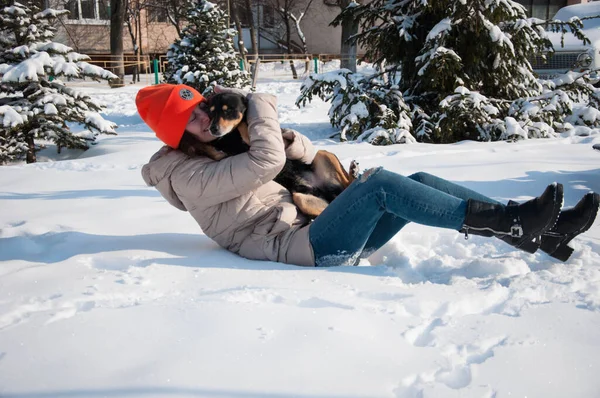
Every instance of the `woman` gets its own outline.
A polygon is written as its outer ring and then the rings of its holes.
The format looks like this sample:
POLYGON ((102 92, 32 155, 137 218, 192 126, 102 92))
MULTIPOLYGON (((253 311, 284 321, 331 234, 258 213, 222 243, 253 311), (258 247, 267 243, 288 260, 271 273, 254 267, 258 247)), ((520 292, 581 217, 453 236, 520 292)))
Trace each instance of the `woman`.
POLYGON ((282 168, 287 157, 310 164, 315 156, 315 149, 307 138, 297 132, 287 132, 284 143, 277 115, 276 97, 262 93, 247 94, 250 149, 245 153, 215 161, 203 156, 190 157, 178 149, 183 142, 193 138, 207 143, 214 139, 209 130, 210 118, 201 104, 206 100, 193 88, 183 85, 163 84, 144 88, 138 92, 136 103, 140 115, 166 146, 159 150, 141 170, 147 185, 156 187, 167 201, 179 209, 190 212, 206 235, 223 247, 246 258, 310 266, 352 265, 381 247, 409 222, 457 230, 464 233, 496 237, 532 253, 539 247, 551 254, 568 250, 567 244, 573 237, 589 228, 597 213, 599 196, 588 193, 576 208, 561 213, 563 194, 561 184, 551 184, 541 196, 525 203, 506 206, 473 191, 425 173, 419 173, 406 177, 378 168, 368 170, 356 180, 311 223, 293 204, 290 192, 272 180, 282 168))

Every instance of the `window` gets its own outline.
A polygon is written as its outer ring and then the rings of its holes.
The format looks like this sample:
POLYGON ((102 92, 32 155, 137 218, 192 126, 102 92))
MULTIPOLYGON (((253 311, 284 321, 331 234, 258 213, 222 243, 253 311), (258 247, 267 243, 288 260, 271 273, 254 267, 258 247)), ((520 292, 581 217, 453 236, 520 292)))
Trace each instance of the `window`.
POLYGON ((262 27, 269 28, 274 27, 275 23, 275 11, 273 7, 267 4, 260 6, 262 12, 261 13, 262 19, 260 25, 262 27))
POLYGON ((516 2, 524 6, 527 10, 528 15, 535 18, 546 19, 551 19, 556 13, 559 9, 567 5, 567 0, 516 0, 516 2))
POLYGON ((158 7, 149 7, 148 10, 147 14, 147 18, 149 23, 163 23, 168 22, 168 14, 166 8, 158 7))
MULTIPOLYGON (((240 22, 243 28, 247 28, 250 26, 250 22, 254 17, 254 21, 257 27, 262 28, 271 28, 275 26, 277 17, 277 14, 274 7, 265 0, 255 0, 252 7, 252 12, 242 4, 238 2, 236 4, 236 8, 240 22)), ((229 19, 232 27, 234 23, 233 18, 229 19)), ((226 5, 222 10, 228 10, 226 5)))
POLYGON ((242 27, 247 28, 250 26, 250 22, 253 14, 246 9, 242 9, 238 8, 239 19, 242 26, 242 27))
POLYGON ((78 0, 70 0, 65 4, 64 8, 70 12, 68 18, 69 19, 80 19, 79 14, 78 0))
POLYGON ((73 20, 87 19, 88 20, 110 20, 110 0, 69 0, 64 3, 64 8, 70 11, 68 19, 73 20))
POLYGON ((82 18, 87 19, 95 19, 94 0, 79 0, 81 9, 81 14, 82 18))
POLYGON ((110 20, 110 0, 99 0, 97 1, 98 13, 98 19, 105 20, 110 20))

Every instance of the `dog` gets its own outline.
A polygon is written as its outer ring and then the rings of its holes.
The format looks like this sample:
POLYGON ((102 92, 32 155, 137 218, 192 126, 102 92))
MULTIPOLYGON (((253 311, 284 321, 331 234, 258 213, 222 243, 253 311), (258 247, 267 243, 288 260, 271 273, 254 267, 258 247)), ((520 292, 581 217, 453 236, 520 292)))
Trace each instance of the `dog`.
MULTIPOLYGON (((332 201, 356 179, 359 171, 357 162, 353 161, 348 173, 344 168, 337 157, 332 153, 322 150, 318 150, 312 163, 308 165, 298 160, 287 160, 281 172, 273 179, 291 192, 294 204, 309 218, 316 218, 327 206, 332 201)), ((215 160, 220 160, 228 156, 233 156, 248 151, 250 143, 246 118, 247 100, 244 96, 234 93, 218 93, 209 98, 205 108, 211 119, 210 132, 216 139, 208 143, 203 143, 196 140, 188 143, 188 156, 203 155, 215 160)), ((284 137, 286 147, 290 142, 284 137)), ((281 129, 283 134, 289 129, 281 129)))

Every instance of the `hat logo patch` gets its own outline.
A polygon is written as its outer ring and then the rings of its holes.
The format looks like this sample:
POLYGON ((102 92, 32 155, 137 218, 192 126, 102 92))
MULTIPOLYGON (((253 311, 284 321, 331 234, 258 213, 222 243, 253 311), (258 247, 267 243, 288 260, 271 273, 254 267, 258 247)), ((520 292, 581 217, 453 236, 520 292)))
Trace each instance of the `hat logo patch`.
POLYGON ((180 97, 185 100, 189 100, 193 99, 194 96, 192 92, 188 89, 182 88, 179 92, 180 97))

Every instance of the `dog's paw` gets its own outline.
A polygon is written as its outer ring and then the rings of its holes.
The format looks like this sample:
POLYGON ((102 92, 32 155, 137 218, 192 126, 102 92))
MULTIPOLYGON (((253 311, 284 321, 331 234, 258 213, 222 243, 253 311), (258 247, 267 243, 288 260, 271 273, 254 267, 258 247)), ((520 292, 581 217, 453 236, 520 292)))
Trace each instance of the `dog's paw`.
POLYGON ((216 150, 210 154, 213 156, 209 156, 214 160, 219 161, 223 159, 228 156, 225 152, 218 150, 216 150))
POLYGON ((349 172, 349 173, 353 178, 357 179, 360 172, 360 169, 359 164, 357 161, 353 160, 350 165, 349 172))

